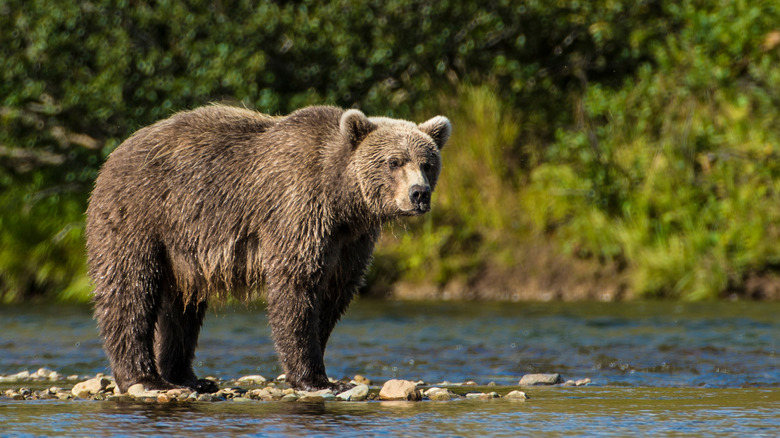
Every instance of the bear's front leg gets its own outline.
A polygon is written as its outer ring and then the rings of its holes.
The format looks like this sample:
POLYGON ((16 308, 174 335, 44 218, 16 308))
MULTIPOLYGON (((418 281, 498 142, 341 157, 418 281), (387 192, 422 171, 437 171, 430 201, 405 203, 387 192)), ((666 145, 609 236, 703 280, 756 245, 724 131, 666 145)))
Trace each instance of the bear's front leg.
POLYGON ((320 345, 320 334, 318 309, 319 298, 312 288, 294 287, 292 282, 284 282, 286 284, 268 288, 268 314, 275 346, 286 375, 286 381, 293 387, 304 390, 337 389, 337 385, 331 384, 326 376, 322 349, 320 345))

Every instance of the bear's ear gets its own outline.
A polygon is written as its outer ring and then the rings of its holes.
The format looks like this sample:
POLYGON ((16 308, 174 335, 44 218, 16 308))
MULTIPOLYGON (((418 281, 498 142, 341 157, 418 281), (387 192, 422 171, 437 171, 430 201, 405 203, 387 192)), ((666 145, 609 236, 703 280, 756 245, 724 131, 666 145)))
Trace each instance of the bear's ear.
POLYGON ((434 141, 440 150, 447 142, 450 136, 452 128, 449 120, 443 116, 437 116, 417 126, 421 131, 429 135, 434 141))
POLYGON ((376 125, 371 122, 362 112, 356 109, 350 109, 343 113, 340 120, 340 131, 342 136, 349 141, 353 148, 357 147, 369 133, 376 129, 376 125))

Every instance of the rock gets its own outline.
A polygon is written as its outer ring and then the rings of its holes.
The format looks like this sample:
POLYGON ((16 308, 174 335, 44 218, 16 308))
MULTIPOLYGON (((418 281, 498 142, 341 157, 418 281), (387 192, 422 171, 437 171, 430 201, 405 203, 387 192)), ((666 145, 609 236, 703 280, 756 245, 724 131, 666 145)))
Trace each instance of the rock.
POLYGON ((35 373, 31 374, 31 377, 35 379, 57 380, 62 376, 58 373, 50 369, 44 367, 37 370, 35 373))
POLYGON ((519 382, 520 386, 547 385, 553 385, 563 383, 564 381, 560 374, 556 373, 551 373, 549 374, 527 374, 522 377, 519 382))
POLYGON ((286 374, 280 374, 275 380, 275 381, 280 382, 285 382, 286 380, 286 374))
POLYGON ((523 392, 518 390, 514 390, 510 392, 505 396, 504 395, 504 399, 525 401, 526 400, 530 398, 523 392))
POLYGON ((258 375, 248 375, 239 378, 236 382, 240 384, 244 384, 255 385, 265 384, 268 380, 264 376, 258 375))
MULTIPOLYGON (((321 403, 325 401, 325 398, 321 396, 317 395, 305 395, 298 397, 296 401, 299 402, 317 403, 321 403)), ((284 397, 283 400, 284 402, 284 397)))
POLYGON ((422 399, 422 395, 419 390, 417 390, 415 383, 410 381, 404 380, 393 379, 386 382, 380 391, 379 397, 383 400, 404 400, 417 401, 422 399))
POLYGON ((270 391, 267 390, 269 389, 254 389, 247 392, 246 397, 247 397, 254 400, 262 400, 264 396, 265 397, 269 397, 271 396, 270 391))
POLYGON ((178 401, 176 397, 171 395, 166 392, 163 392, 157 395, 157 402, 160 403, 166 403, 174 401, 178 401))
POLYGON ((283 396, 280 400, 283 402, 292 402, 297 401, 298 397, 299 398, 296 394, 292 393, 291 393, 283 396))
POLYGON ((474 381, 470 380, 471 381, 464 382, 463 385, 466 386, 478 386, 478 383, 474 381))
POLYGON ((78 383, 73 387, 71 391, 74 396, 81 398, 88 398, 93 395, 98 394, 101 390, 105 390, 106 388, 111 382, 108 378, 102 377, 96 377, 79 383, 78 383))
POLYGON ((458 395, 445 388, 434 387, 425 391, 425 396, 434 401, 447 401, 458 398, 458 395))
POLYGON ((337 395, 336 398, 346 401, 361 401, 366 400, 369 393, 369 388, 367 384, 358 384, 358 385, 348 390, 337 395))
POLYGON ((159 395, 160 391, 155 390, 151 391, 146 390, 143 384, 140 383, 130 386, 126 393, 134 398, 152 398, 156 399, 159 395))
POLYGON ((590 378, 583 378, 585 379, 580 379, 575 381, 575 386, 584 386, 589 384, 592 382, 590 378))
POLYGON ((251 399, 247 397, 242 396, 240 397, 235 397, 231 400, 236 403, 244 403, 253 401, 251 399))
POLYGON ((333 391, 330 389, 321 389, 323 390, 313 391, 301 391, 296 393, 301 397, 307 396, 318 397, 323 397, 326 395, 333 395, 333 391))
POLYGON ((235 397, 240 396, 247 391, 240 388, 224 388, 219 390, 216 393, 212 394, 224 399, 231 399, 235 397))
POLYGON ((355 375, 353 379, 354 382, 359 385, 366 385, 370 386, 373 382, 371 380, 361 375, 355 375))
POLYGON ((0 381, 5 382, 17 382, 26 380, 30 379, 31 374, 27 370, 14 374, 0 377, 0 381))
POLYGON ((53 387, 48 388, 49 393, 52 394, 57 394, 63 392, 63 389, 59 387, 55 386, 51 386, 53 387))
POLYGON ((177 389, 173 389, 166 391, 166 394, 170 396, 178 398, 179 396, 183 395, 188 396, 192 391, 191 389, 185 388, 175 388, 177 389))

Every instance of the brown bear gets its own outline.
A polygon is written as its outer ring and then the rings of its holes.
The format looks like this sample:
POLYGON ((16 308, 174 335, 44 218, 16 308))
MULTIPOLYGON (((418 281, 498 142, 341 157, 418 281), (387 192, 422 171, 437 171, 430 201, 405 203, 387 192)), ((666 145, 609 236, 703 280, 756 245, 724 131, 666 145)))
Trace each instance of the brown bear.
POLYGON ((244 300, 264 289, 273 339, 289 383, 300 389, 346 388, 328 381, 322 356, 332 330, 354 296, 370 261, 382 222, 395 217, 426 214, 440 170, 440 151, 452 133, 448 119, 440 115, 420 124, 381 117, 369 118, 358 110, 321 106, 304 108, 282 117, 272 117, 245 109, 214 105, 178 114, 136 132, 110 155, 98 175, 87 212, 86 235, 90 275, 94 284, 95 315, 115 379, 121 392, 140 382, 149 390, 188 387, 204 393, 217 390, 216 384, 196 377, 191 364, 209 299, 232 295, 244 300))

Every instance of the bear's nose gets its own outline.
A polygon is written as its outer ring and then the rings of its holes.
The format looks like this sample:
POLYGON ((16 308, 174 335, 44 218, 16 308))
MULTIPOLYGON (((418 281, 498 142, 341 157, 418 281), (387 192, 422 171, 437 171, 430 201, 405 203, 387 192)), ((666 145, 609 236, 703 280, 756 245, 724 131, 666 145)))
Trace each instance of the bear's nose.
POLYGON ((410 187, 409 194, 410 199, 412 203, 416 205, 421 204, 427 204, 430 202, 431 190, 428 185, 423 185, 415 184, 410 187))

